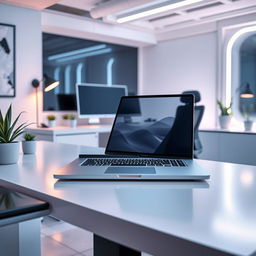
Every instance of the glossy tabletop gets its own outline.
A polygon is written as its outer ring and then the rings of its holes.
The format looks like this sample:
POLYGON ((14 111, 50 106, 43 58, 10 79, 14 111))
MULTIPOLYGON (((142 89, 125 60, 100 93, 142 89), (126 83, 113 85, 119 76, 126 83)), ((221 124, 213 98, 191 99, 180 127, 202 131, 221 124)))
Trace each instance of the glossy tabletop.
POLYGON ((201 160, 195 160, 210 172, 211 176, 210 180, 206 182, 117 182, 58 181, 53 178, 53 173, 78 156, 79 153, 101 153, 104 149, 77 146, 47 142, 38 142, 36 155, 20 155, 19 164, 0 166, 0 185, 17 190, 49 202, 54 216, 91 231, 99 235, 114 241, 136 249, 157 255, 171 255, 171 251, 175 251, 174 255, 197 255, 238 255, 254 255, 256 248, 256 166, 241 165, 201 160))

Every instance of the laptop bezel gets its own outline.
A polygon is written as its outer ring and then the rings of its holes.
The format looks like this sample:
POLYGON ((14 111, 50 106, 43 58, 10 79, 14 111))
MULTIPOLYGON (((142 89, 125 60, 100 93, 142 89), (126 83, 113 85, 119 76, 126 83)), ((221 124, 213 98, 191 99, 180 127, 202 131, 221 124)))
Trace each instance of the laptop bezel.
POLYGON ((108 155, 119 155, 141 157, 159 158, 178 159, 193 159, 194 147, 194 102, 195 104, 194 95, 192 94, 169 94, 171 95, 165 94, 167 95, 148 95, 128 96, 122 96, 119 103, 118 107, 109 137, 106 148, 105 149, 105 154, 108 155), (124 98, 160 98, 162 97, 164 98, 169 97, 191 97, 192 99, 193 104, 192 109, 193 107, 192 116, 192 125, 191 148, 191 155, 186 157, 182 156, 181 157, 177 156, 169 156, 160 154, 152 153, 129 152, 125 151, 116 151, 110 150, 108 149, 110 142, 111 137, 115 126, 121 103, 124 98))

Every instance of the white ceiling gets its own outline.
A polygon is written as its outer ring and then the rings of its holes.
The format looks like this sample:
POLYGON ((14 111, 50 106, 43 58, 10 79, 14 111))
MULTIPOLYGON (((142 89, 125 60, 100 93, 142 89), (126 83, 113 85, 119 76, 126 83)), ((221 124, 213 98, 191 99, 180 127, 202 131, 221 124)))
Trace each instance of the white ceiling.
MULTIPOLYGON (((152 30, 157 33, 161 33, 163 32, 181 28, 187 26, 211 22, 227 18, 245 14, 256 13, 256 0, 203 0, 203 1, 157 14, 152 15, 132 22, 124 23, 119 25, 152 30)), ((138 13, 141 9, 149 8, 148 5, 160 6, 170 2, 181 2, 181 0, 137 0, 111 0, 107 1, 93 0, 63 0, 58 3, 61 5, 82 9, 89 12, 91 16, 99 18, 104 22, 115 23, 116 18, 123 16, 129 13, 138 13)))
POLYGON ((205 0, 185 6, 176 8, 171 10, 149 16, 130 22, 119 24, 116 23, 116 19, 131 13, 137 13, 144 9, 148 9, 152 6, 156 7, 168 4, 174 2, 182 2, 182 0, 61 0, 7 0, 0 0, 0 3, 5 3, 40 10, 47 8, 54 10, 81 16, 87 19, 92 19, 96 18, 99 22, 109 23, 113 23, 119 26, 124 26, 136 29, 152 31, 156 33, 163 33, 194 25, 208 23, 236 16, 256 13, 256 0, 205 0))

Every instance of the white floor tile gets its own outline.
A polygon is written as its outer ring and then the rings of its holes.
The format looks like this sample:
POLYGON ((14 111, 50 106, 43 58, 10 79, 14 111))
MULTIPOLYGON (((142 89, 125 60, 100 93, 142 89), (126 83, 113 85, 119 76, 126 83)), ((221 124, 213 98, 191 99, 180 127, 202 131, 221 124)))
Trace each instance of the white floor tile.
POLYGON ((93 246, 93 235, 92 233, 82 229, 78 228, 74 228, 72 229, 56 233, 50 237, 61 243, 79 252, 82 252, 91 249, 93 246))
POLYGON ((42 237, 41 240, 41 256, 71 256, 77 254, 77 252, 57 242, 49 237, 42 237))
POLYGON ((62 222, 56 223, 46 224, 46 225, 42 223, 41 228, 41 233, 47 236, 50 236, 55 234, 56 233, 62 232, 68 230, 74 229, 76 227, 72 225, 61 221, 62 222))

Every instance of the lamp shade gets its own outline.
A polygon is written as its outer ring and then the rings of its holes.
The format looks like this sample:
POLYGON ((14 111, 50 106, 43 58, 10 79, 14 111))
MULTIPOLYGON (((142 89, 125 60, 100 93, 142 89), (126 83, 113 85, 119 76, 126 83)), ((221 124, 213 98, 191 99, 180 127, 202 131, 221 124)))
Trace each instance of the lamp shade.
POLYGON ((249 83, 246 83, 246 86, 244 90, 241 90, 240 97, 243 98, 253 98, 254 96, 253 92, 251 91, 249 83))
POLYGON ((45 74, 44 75, 44 80, 43 78, 44 84, 44 91, 46 92, 50 91, 59 85, 59 81, 57 81, 45 74))

